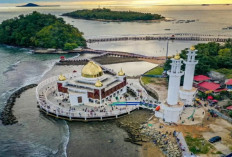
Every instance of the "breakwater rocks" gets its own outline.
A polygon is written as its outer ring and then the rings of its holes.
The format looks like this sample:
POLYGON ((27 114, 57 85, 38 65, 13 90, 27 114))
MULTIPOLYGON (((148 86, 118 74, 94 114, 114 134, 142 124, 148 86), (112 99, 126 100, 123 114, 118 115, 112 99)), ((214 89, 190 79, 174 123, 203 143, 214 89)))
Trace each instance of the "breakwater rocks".
POLYGON ((182 152, 178 145, 175 136, 174 138, 172 133, 165 132, 167 133, 162 133, 156 130, 154 126, 147 124, 143 124, 145 125, 141 125, 141 135, 146 136, 150 139, 151 143, 152 142, 162 150, 166 156, 171 157, 180 157, 182 156, 182 152))
POLYGON ((82 59, 78 60, 66 60, 57 62, 56 65, 83 65, 87 64, 89 60, 87 59, 82 59))
POLYGON ((147 142, 151 139, 145 135, 143 135, 139 132, 141 132, 141 125, 146 123, 146 122, 153 114, 151 111, 147 110, 140 110, 133 112, 133 113, 119 119, 116 122, 117 125, 127 131, 129 137, 124 139, 126 142, 130 142, 134 144, 141 145, 142 145, 142 142, 147 142))
POLYGON ((19 89, 12 94, 11 95, 8 100, 7 99, 6 106, 5 105, 4 109, 1 114, 0 119, 1 120, 3 125, 10 125, 14 124, 18 122, 15 116, 13 115, 12 110, 13 107, 17 98, 20 98, 20 95, 25 91, 31 88, 33 88, 37 86, 37 84, 31 84, 26 86, 25 86, 19 89))
POLYGON ((151 142, 162 150, 165 155, 169 157, 178 157, 182 156, 181 150, 179 148, 175 138, 172 133, 162 133, 156 130, 154 126, 153 125, 149 125, 147 122, 150 117, 154 115, 154 113, 150 111, 146 110, 138 110, 140 111, 136 111, 131 114, 121 118, 116 121, 116 124, 120 127, 127 131, 129 137, 124 139, 126 142, 130 142, 134 144, 142 146, 144 142, 151 142))

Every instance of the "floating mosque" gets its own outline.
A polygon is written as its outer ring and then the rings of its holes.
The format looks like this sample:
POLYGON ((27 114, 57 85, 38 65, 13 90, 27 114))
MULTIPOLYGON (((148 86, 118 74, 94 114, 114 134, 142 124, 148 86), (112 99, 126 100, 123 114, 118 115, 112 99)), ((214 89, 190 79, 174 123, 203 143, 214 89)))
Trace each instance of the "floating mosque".
POLYGON ((198 62, 195 58, 197 51, 193 46, 188 51, 187 56, 187 60, 184 61, 178 53, 175 57, 171 59, 171 69, 166 73, 169 75, 168 92, 166 100, 163 102, 159 102, 147 94, 146 90, 140 85, 140 83, 133 80, 128 81, 125 73, 121 68, 116 74, 108 73, 103 67, 103 66, 90 60, 86 65, 82 66, 82 70, 73 71, 73 73, 63 74, 46 79, 39 84, 36 89, 36 96, 40 109, 50 115, 60 118, 71 120, 89 119, 96 120, 100 120, 112 118, 117 118, 123 115, 128 114, 133 111, 140 108, 146 108, 152 110, 157 118, 159 118, 168 123, 177 123, 179 120, 185 105, 192 105, 197 91, 197 89, 193 87, 193 80, 195 67, 198 62), (180 87, 181 82, 181 78, 184 74, 184 82, 182 87, 180 87), (185 66, 185 71, 180 70, 184 62, 185 66))
POLYGON ((80 69, 80 65, 73 73, 62 74, 47 79, 43 81, 37 86, 36 91, 36 95, 37 99, 40 109, 46 113, 51 116, 68 120, 100 120, 117 118, 138 109, 142 106, 143 108, 147 108, 154 110, 157 105, 158 101, 148 95, 147 93, 139 83, 138 80, 136 84, 133 80, 128 81, 125 73, 121 68, 117 73, 113 74, 108 72, 102 68, 103 66, 93 61, 90 61, 80 69))

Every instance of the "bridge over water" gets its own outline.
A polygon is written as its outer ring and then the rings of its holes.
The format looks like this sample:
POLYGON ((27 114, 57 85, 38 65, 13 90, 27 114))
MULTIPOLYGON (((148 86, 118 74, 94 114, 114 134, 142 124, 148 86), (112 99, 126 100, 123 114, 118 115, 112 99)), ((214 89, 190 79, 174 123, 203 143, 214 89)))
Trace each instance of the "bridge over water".
POLYGON ((88 43, 101 42, 119 41, 136 40, 171 40, 188 41, 200 41, 217 42, 224 42, 228 40, 228 39, 232 39, 232 36, 219 35, 217 36, 213 35, 195 34, 180 33, 176 34, 171 34, 173 35, 167 34, 152 35, 146 36, 132 36, 114 37, 108 37, 89 39, 87 41, 88 43))
MULTIPOLYGON (((133 53, 124 52, 118 51, 113 51, 101 50, 87 49, 84 49, 80 50, 73 50, 69 52, 84 53, 88 53, 99 54, 99 56, 94 57, 94 58, 110 55, 110 56, 119 57, 127 57, 134 58, 149 59, 161 60, 165 60, 165 57, 161 56, 163 57, 157 57, 149 56, 133 53)), ((66 61, 68 61, 67 59, 66 61)))

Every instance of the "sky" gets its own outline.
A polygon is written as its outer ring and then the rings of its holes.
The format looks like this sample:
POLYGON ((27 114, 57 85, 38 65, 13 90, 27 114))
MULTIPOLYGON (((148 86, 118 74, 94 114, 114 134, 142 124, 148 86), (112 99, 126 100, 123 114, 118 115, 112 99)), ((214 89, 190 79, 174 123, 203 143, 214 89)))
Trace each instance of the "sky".
POLYGON ((232 4, 232 0, 0 0, 0 6, 19 4, 30 3, 36 3, 42 5, 51 4, 70 5, 114 5, 181 5, 200 4, 232 4))

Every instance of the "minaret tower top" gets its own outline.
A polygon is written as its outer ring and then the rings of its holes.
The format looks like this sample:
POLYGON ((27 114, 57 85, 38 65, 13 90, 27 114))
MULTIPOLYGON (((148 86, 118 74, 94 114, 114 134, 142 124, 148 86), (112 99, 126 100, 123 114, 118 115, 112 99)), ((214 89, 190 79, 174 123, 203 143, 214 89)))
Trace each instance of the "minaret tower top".
POLYGON ((195 60, 195 56, 198 55, 196 53, 197 51, 193 45, 188 51, 187 55, 187 59, 184 63, 186 64, 188 62, 189 63, 196 64, 199 62, 195 60))
POLYGON ((197 55, 196 53, 197 51, 193 45, 188 51, 187 56, 187 60, 183 62, 186 64, 185 71, 184 82, 183 89, 186 90, 191 90, 193 85, 193 79, 194 75, 195 67, 198 62, 199 61, 195 60, 196 55, 197 55))

